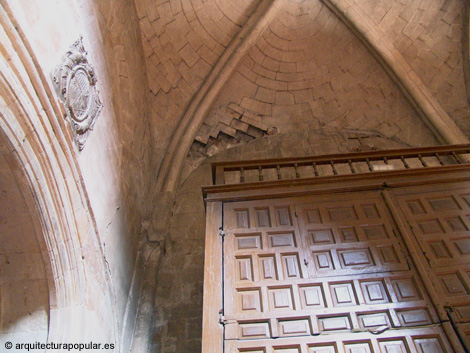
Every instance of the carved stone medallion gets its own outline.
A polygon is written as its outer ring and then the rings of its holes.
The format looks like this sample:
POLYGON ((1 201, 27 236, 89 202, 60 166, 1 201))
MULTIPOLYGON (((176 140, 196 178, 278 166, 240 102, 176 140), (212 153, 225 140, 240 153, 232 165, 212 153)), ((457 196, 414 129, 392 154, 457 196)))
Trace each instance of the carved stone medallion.
POLYGON ((70 123, 74 137, 79 149, 82 150, 89 133, 93 128, 97 117, 102 109, 102 105, 96 85, 97 80, 95 76, 93 68, 89 65, 81 37, 69 49, 64 56, 61 64, 57 65, 55 69, 52 73, 52 81, 60 100, 63 104, 66 112, 66 118, 70 123))

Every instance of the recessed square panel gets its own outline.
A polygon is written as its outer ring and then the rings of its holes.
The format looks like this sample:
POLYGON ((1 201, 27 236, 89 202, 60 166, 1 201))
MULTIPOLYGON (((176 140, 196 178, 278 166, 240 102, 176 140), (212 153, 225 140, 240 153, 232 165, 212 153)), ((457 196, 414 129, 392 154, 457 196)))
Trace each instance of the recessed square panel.
POLYGON ((428 244, 431 250, 431 253, 435 259, 440 259, 438 260, 444 259, 448 259, 452 257, 447 246, 444 241, 437 241, 435 242, 429 242, 428 244))
POLYGON ((262 249, 261 236, 260 234, 252 234, 248 235, 244 234, 236 234, 235 236, 236 248, 237 250, 262 249))
POLYGON ((342 268, 346 268, 363 267, 375 266, 372 256, 368 248, 363 248, 361 249, 354 249, 338 250, 338 254, 341 264, 342 268))
POLYGON ((388 339, 386 340, 380 340, 379 343, 380 348, 382 353, 409 353, 410 351, 406 342, 406 339, 397 339, 399 340, 394 339, 392 340, 388 339))
POLYGON ((389 238, 389 237, 385 228, 383 225, 374 225, 372 226, 367 226, 363 227, 363 229, 365 233, 367 238, 371 240, 381 239, 385 238, 389 238))
POLYGON ((424 337, 422 338, 414 338, 414 343, 416 348, 419 353, 444 353, 446 352, 443 347, 438 337, 424 337))
POLYGON ((416 199, 418 200, 408 200, 407 203, 410 210, 412 214, 417 215, 424 214, 426 213, 422 204, 420 200, 416 199))
POLYGON ((235 211, 237 223, 237 228, 250 228, 249 216, 249 212, 248 209, 239 209, 235 211))
POLYGON ((337 221, 340 222, 346 221, 357 220, 358 219, 357 215, 353 206, 349 206, 347 207, 341 207, 329 208, 327 209, 330 219, 335 222, 337 221))
POLYGON ((322 317, 318 318, 319 328, 321 332, 344 331, 349 331, 351 327, 351 324, 349 316, 334 316, 330 317, 322 317))
POLYGON ((454 305, 454 310, 457 314, 461 321, 465 321, 466 322, 470 321, 470 305, 461 305, 463 306, 459 306, 455 307, 454 305))
POLYGON ((316 269, 319 270, 332 270, 335 268, 334 265, 330 251, 321 251, 317 252, 313 252, 313 256, 315 264, 316 269))
POLYGON ((276 217, 278 226, 290 226, 292 225, 292 221, 289 206, 284 206, 286 207, 276 207, 275 211, 276 213, 276 217))
POLYGON ((325 307, 325 303, 323 290, 321 284, 305 286, 299 288, 301 300, 302 308, 307 309, 316 309, 325 307))
POLYGON ((325 344, 321 343, 323 344, 316 344, 312 346, 309 347, 308 352, 309 353, 336 353, 338 352, 337 347, 335 343, 329 343, 325 344))
POLYGON ((264 280, 274 280, 278 279, 277 270, 277 268, 275 256, 264 256, 259 258, 259 260, 260 278, 264 280))
POLYGON ((292 290, 290 287, 284 287, 282 288, 268 288, 268 293, 270 306, 270 310, 274 311, 281 310, 290 310, 294 309, 292 290))
POLYGON ((269 243, 271 247, 294 247, 296 246, 293 233, 291 232, 287 232, 289 233, 278 233, 268 234, 269 239, 269 243))
POLYGON ((299 336, 310 335, 311 331, 310 327, 310 323, 308 319, 300 319, 296 320, 287 320, 279 321, 279 332, 281 337, 295 336, 299 336))
POLYGON ((283 264, 284 276, 286 278, 299 278, 301 277, 300 273, 300 269, 299 258, 297 254, 287 254, 281 256, 283 264))
POLYGON ((373 351, 370 342, 365 342, 363 343, 355 343, 345 344, 345 353, 372 353, 373 351))
POLYGON ((353 306, 357 304, 356 296, 352 282, 345 282, 341 283, 330 284, 330 290, 333 301, 334 306, 353 306))
POLYGON ((253 277, 252 262, 251 257, 245 257, 241 258, 238 258, 234 261, 236 261, 237 277, 237 281, 253 281, 253 277))
POLYGON ((470 194, 462 194, 464 195, 460 195, 467 204, 467 206, 470 206, 470 194))
POLYGON ((467 231, 469 230, 463 221, 459 216, 454 216, 456 217, 450 217, 446 219, 447 222, 452 231, 456 232, 467 231))
POLYGON ((334 239, 331 229, 327 229, 323 230, 312 230, 308 231, 309 236, 312 243, 314 245, 332 244, 335 242, 334 239))
POLYGON ((300 347, 273 347, 274 349, 274 353, 300 353, 300 347))
POLYGON ((468 289, 464 281, 461 277, 459 273, 449 273, 447 274, 443 274, 438 276, 438 277, 447 296, 464 296, 469 294, 468 289))
POLYGON ((370 313, 358 314, 359 323, 362 329, 369 329, 382 326, 387 326, 391 327, 390 320, 388 313, 389 312, 381 312, 377 313, 370 313))
POLYGON ((358 238, 355 230, 354 227, 348 227, 344 228, 339 228, 338 230, 341 242, 344 243, 357 242, 358 240, 358 238))
POLYGON ((318 208, 314 208, 316 209, 309 209, 305 210, 306 218, 307 223, 312 224, 317 224, 322 223, 322 220, 320 212, 318 208))
POLYGON ((397 279, 394 279, 391 281, 396 295, 398 300, 401 302, 414 301, 421 300, 421 295, 415 283, 414 279, 410 278, 401 278, 397 279))
POLYGON ((248 289, 244 290, 237 290, 237 306, 238 312, 247 313, 258 313, 262 311, 261 300, 261 294, 259 289, 248 289))
POLYGON ((444 210, 454 210, 459 209, 459 207, 455 200, 450 196, 446 197, 444 197, 438 198, 428 199, 428 201, 433 209, 437 211, 444 210))
POLYGON ((384 282, 381 280, 370 280, 361 282, 361 287, 365 300, 367 304, 379 304, 386 303, 390 302, 389 298, 384 282))
POLYGON ((262 322, 260 323, 240 323, 239 326, 240 337, 243 339, 270 338, 269 322, 262 322))
POLYGON ((466 255, 470 254, 470 239, 459 239, 454 241, 453 241, 458 251, 461 255, 466 255))
POLYGON ((426 309, 414 309, 408 310, 397 311, 397 315, 400 321, 403 326, 417 326, 431 324, 431 319, 426 309))
POLYGON ((431 234, 442 233, 443 229, 441 225, 437 219, 431 219, 429 220, 417 222, 423 234, 428 235, 426 234, 431 234))
POLYGON ((255 211, 257 227, 271 227, 271 220, 268 206, 264 208, 259 208, 255 209, 255 211))
POLYGON ((375 204, 373 203, 369 204, 367 204, 361 205, 366 216, 366 218, 371 219, 380 218, 380 216, 377 208, 375 204))
POLYGON ((378 246, 377 249, 381 260, 384 265, 395 265, 400 263, 400 259, 399 258, 396 250, 394 246, 390 244, 391 245, 388 245, 378 246))

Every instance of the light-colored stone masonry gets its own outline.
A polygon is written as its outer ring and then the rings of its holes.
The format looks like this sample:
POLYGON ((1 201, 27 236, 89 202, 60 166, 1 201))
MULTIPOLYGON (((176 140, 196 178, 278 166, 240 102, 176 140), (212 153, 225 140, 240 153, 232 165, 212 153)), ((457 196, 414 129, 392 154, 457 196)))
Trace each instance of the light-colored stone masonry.
POLYGON ((204 1, 200 0, 188 0, 152 1, 136 0, 136 4, 140 25, 148 75, 150 95, 150 116, 152 132, 154 139, 155 165, 157 169, 174 129, 183 113, 185 108, 233 37, 245 22, 256 4, 254 0, 246 0, 234 2, 217 0, 204 1))
POLYGON ((367 0, 354 0, 354 4, 372 19, 372 21, 384 31, 389 41, 393 43, 448 113, 467 136, 470 134, 469 103, 465 88, 461 39, 462 27, 463 1, 457 0, 449 0, 390 1, 382 2, 367 0))
POLYGON ((228 116, 227 106, 234 103, 246 110, 262 117, 262 124, 276 127, 281 132, 323 127, 373 130, 412 145, 428 145, 434 143, 434 138, 410 104, 385 71, 357 38, 327 7, 316 1, 297 3, 289 2, 242 61, 237 71, 227 83, 203 124, 202 132, 217 125, 223 116, 228 116))

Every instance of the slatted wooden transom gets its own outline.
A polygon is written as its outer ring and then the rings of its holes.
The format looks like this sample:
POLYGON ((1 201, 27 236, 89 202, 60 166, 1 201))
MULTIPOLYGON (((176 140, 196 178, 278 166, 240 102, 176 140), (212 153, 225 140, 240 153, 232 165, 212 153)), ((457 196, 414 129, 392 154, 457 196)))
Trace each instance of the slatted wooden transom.
MULTIPOLYGON (((380 352, 385 353, 405 352, 446 353, 454 352, 443 329, 423 283, 408 254, 401 237, 379 192, 363 192, 321 197, 317 196, 228 203, 224 204, 224 303, 226 352, 327 353, 333 352, 362 353, 380 352)), ((402 200, 410 209, 410 216, 420 229, 420 236, 426 239, 426 245, 436 255, 430 260, 435 265, 451 263, 457 257, 466 257, 470 250, 461 234, 469 229, 468 208, 463 195, 458 200, 448 195, 441 195, 431 199, 414 198, 402 200), (442 238, 449 232, 456 235, 450 244, 442 238)), ((470 293, 465 269, 453 272, 436 272, 448 293, 459 298, 470 293)), ((463 309, 463 315, 470 314, 470 305, 463 309)))

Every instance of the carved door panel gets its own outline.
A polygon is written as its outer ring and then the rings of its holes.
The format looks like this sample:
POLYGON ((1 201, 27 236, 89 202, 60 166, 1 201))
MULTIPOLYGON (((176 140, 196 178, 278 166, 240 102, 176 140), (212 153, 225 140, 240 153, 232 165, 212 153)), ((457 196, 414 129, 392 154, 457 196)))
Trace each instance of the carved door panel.
POLYGON ((402 213, 406 219, 418 245, 422 249, 420 258, 430 277, 438 293, 438 301, 445 308, 459 330, 462 338, 466 343, 467 347, 470 347, 470 194, 468 184, 455 185, 451 190, 448 185, 446 190, 431 191, 424 189, 398 193, 398 202, 402 213))
POLYGON ((313 353, 345 352, 349 353, 396 352, 454 352, 444 332, 421 279, 408 256, 379 192, 362 193, 227 203, 224 207, 224 311, 226 352, 313 353))

